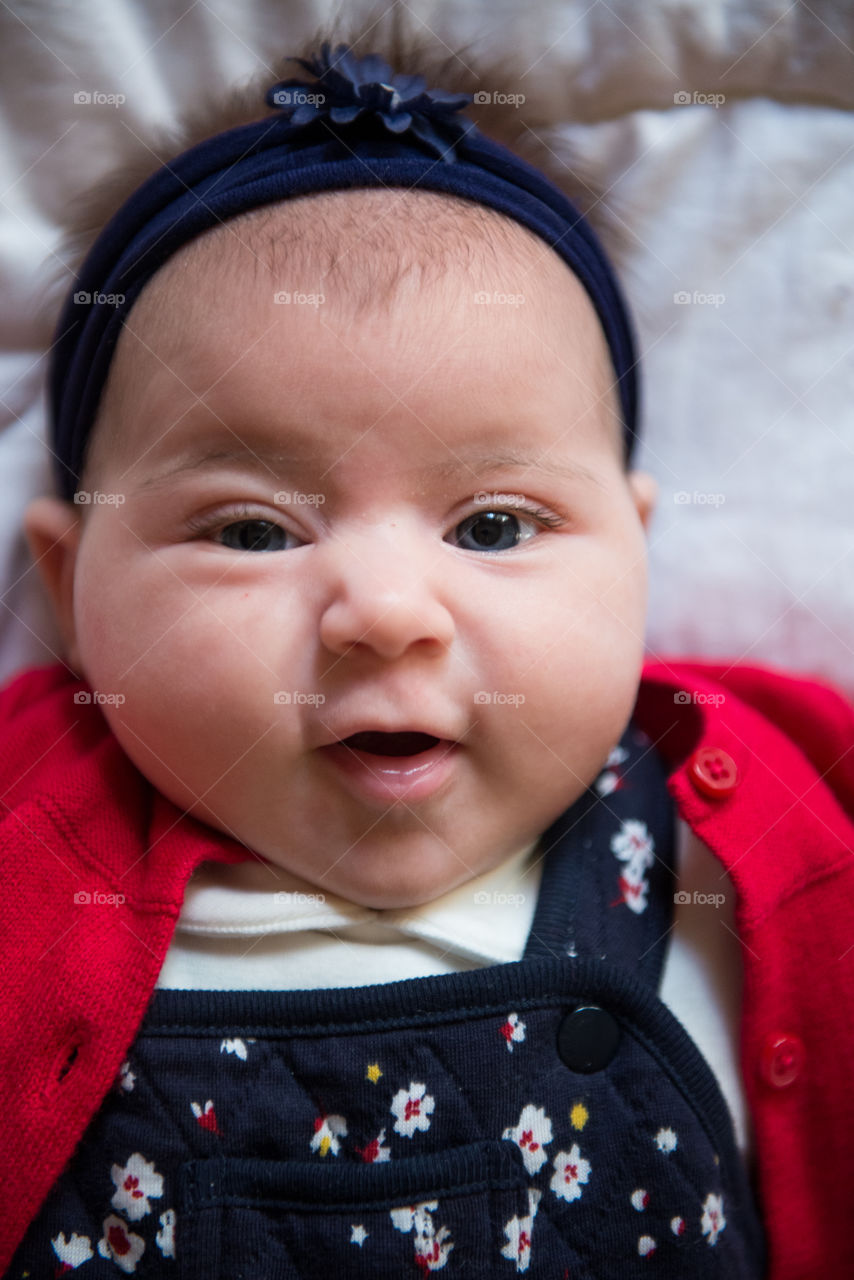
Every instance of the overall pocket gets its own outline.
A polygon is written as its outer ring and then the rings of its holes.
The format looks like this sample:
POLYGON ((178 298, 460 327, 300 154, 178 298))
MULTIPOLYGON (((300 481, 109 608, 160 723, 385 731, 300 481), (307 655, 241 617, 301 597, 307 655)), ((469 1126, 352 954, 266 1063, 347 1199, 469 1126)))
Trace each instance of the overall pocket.
POLYGON ((515 1149, 506 1143, 482 1142, 438 1154, 365 1165, 228 1158, 189 1161, 180 1169, 176 1247, 182 1280, 342 1280, 394 1280, 445 1269, 473 1280, 528 1269, 531 1227, 537 1200, 515 1149))

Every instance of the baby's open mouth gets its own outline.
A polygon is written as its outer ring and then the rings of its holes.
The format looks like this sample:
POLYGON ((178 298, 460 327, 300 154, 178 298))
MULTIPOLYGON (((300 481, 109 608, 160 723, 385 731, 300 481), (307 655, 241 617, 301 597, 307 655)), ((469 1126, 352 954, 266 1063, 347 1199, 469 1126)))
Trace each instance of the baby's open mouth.
POLYGON ((337 782, 347 788, 356 800, 382 812, 404 800, 407 807, 435 799, 437 793, 450 786, 458 772, 459 741, 419 730, 384 731, 364 730, 339 739, 322 747, 321 758, 328 762, 322 767, 331 769, 337 782))
POLYGON ((390 732, 368 731, 353 734, 342 740, 340 744, 352 750, 383 756, 415 756, 436 746, 441 739, 419 732, 390 732))

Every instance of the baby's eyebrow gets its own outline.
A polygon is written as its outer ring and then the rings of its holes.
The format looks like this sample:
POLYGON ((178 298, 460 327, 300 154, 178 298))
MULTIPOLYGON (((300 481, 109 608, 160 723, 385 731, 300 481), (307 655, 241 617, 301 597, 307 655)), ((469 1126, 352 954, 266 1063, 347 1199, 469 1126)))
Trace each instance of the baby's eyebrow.
POLYGON ((591 483, 604 488, 602 479, 581 462, 570 459, 558 459, 545 454, 535 456, 523 450, 509 448, 498 453, 492 452, 486 454, 476 451, 455 452, 454 458, 430 468, 432 472, 438 479, 450 479, 458 476, 462 470, 466 470, 474 477, 480 477, 511 468, 543 473, 556 478, 591 483))
MULTIPOLYGON (((543 473, 553 477, 605 487, 600 478, 580 461, 554 458, 545 454, 536 457, 524 450, 509 448, 498 453, 475 450, 454 451, 453 456, 447 460, 427 466, 424 470, 439 482, 453 481, 464 476, 473 480, 480 480, 499 471, 511 469, 543 473)), ((146 490, 158 487, 184 472, 204 469, 228 463, 235 463, 259 471, 266 471, 276 479, 286 470, 291 473, 308 470, 312 466, 325 465, 325 459, 268 450, 259 445, 257 449, 242 441, 240 447, 212 448, 202 453, 194 451, 171 461, 167 468, 140 482, 139 489, 146 490)), ((326 469, 334 469, 334 463, 326 469)))
POLYGON ((308 469, 316 461, 299 455, 267 450, 262 447, 254 448, 243 442, 240 447, 213 448, 202 453, 195 451, 171 460, 165 468, 141 481, 139 485, 140 490, 155 488, 173 479, 176 475, 189 471, 202 470, 228 463, 235 463, 259 471, 268 471, 273 478, 277 478, 286 469, 291 472, 308 469))

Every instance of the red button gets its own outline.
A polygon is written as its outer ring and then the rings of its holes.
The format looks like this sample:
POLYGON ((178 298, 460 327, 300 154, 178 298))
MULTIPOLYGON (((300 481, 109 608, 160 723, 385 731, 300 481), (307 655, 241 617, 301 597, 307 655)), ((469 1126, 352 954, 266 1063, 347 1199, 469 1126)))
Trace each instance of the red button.
POLYGON ((721 749, 705 747, 695 751, 689 762, 689 776, 696 789, 706 796, 717 798, 730 794, 739 784, 738 770, 735 762, 730 755, 721 749))
POLYGON ((798 1078, 804 1065, 806 1053, 803 1043, 797 1036, 779 1033, 768 1036, 763 1046, 760 1057, 760 1072, 766 1083, 775 1088, 781 1089, 789 1086, 798 1078))

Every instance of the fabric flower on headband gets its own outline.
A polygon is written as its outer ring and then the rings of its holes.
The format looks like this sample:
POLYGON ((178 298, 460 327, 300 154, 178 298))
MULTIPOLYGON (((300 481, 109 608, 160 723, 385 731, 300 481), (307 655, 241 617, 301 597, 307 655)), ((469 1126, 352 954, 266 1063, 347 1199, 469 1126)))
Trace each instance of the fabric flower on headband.
POLYGON ((330 44, 324 41, 319 56, 292 59, 316 77, 315 83, 298 80, 284 80, 271 87, 266 96, 267 104, 288 113, 292 125, 302 127, 327 118, 335 126, 348 125, 364 113, 373 116, 395 135, 411 132, 446 162, 455 161, 455 143, 476 127, 473 121, 451 118, 472 100, 472 94, 456 94, 440 89, 426 90, 424 76, 394 74, 387 63, 375 54, 357 58, 346 44, 341 44, 332 52, 330 44))

